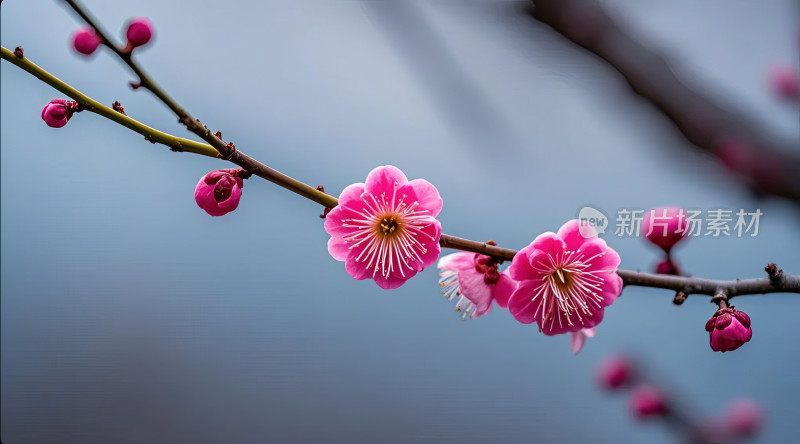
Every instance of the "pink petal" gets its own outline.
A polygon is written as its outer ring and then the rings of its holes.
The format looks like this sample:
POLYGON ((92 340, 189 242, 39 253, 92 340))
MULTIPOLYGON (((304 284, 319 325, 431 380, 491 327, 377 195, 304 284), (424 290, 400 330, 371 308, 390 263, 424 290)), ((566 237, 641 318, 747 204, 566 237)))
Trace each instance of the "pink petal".
POLYGON ((396 185, 401 187, 407 184, 408 180, 402 171, 394 166, 389 165, 387 166, 380 166, 372 170, 367 177, 365 185, 367 191, 377 196, 384 192, 390 195, 396 185))
MULTIPOLYGON (((542 280, 527 280, 520 282, 516 290, 512 293, 508 303, 508 308, 513 317, 521 323, 529 324, 535 321, 534 313, 539 305, 541 298, 534 301, 532 300, 538 287, 542 284, 542 280)), ((539 316, 542 315, 540 310, 539 316)))
POLYGON ((587 336, 583 332, 583 330, 571 333, 571 344, 570 342, 571 349, 574 354, 578 354, 581 350, 586 340, 587 336))
POLYGON ((422 179, 415 179, 407 183, 414 189, 418 201, 420 210, 427 210, 431 216, 436 217, 441 211, 443 204, 442 198, 440 196, 436 187, 426 180, 422 179))
POLYGON ((623 286, 623 282, 620 276, 614 271, 604 275, 604 280, 601 295, 603 299, 601 305, 604 307, 611 305, 621 293, 623 286))
POLYGON ((546 232, 536 237, 531 245, 535 248, 544 252, 552 256, 562 252, 566 249, 566 245, 562 239, 557 234, 550 232, 546 232))
POLYGON ((345 261, 346 270, 354 279, 361 280, 373 277, 372 276, 372 271, 366 269, 366 262, 357 262, 355 259, 355 255, 349 255, 345 261))
POLYGON ((328 241, 328 250, 333 258, 339 261, 345 261, 351 251, 349 247, 353 244, 347 242, 340 238, 336 237, 331 237, 328 241))
POLYGON ((505 271, 515 280, 520 281, 530 279, 535 279, 538 275, 531 266, 530 259, 530 255, 537 250, 531 245, 529 245, 516 253, 509 268, 505 271))
POLYGON ((511 295, 517 287, 517 282, 510 277, 507 272, 501 273, 498 281, 493 290, 493 298, 501 308, 507 308, 511 295))
POLYGON ((585 260, 591 259, 589 263, 588 271, 616 271, 620 264, 621 260, 619 254, 614 250, 608 247, 603 239, 597 239, 586 243, 581 247, 585 260))
POLYGON ((237 208, 242 194, 242 190, 237 186, 239 185, 234 185, 231 190, 231 194, 227 200, 220 202, 217 205, 219 209, 225 211, 226 213, 233 211, 237 208))
POLYGON ((418 271, 435 263, 441 252, 441 248, 439 242, 441 235, 441 225, 438 220, 430 218, 430 224, 421 230, 430 237, 419 235, 419 239, 426 249, 424 253, 420 251, 418 253, 422 262, 415 260, 409 263, 418 271))
POLYGON ((452 271, 459 271, 471 269, 475 268, 474 259, 475 253, 467 252, 457 252, 442 257, 439 261, 437 267, 441 269, 452 271))
POLYGON ((473 317, 477 317, 487 312, 491 309, 492 295, 492 288, 484 282, 484 274, 478 272, 474 270, 462 271, 458 273, 458 280, 461 293, 468 299, 475 304, 477 308, 473 317))
POLYGON ((395 276, 393 272, 388 278, 387 278, 379 274, 374 277, 376 284, 383 289, 395 289, 399 287, 405 283, 409 279, 414 276, 418 272, 411 270, 404 270, 405 276, 395 276))
MULTIPOLYGON (((340 205, 347 205, 355 201, 362 201, 361 195, 365 192, 365 185, 362 183, 356 183, 348 186, 341 192, 338 199, 340 205)), ((356 207, 360 208, 360 204, 356 207)))
POLYGON ((589 231, 595 235, 588 237, 581 235, 580 225, 581 223, 578 219, 567 221, 559 230, 557 234, 564 242, 568 250, 574 251, 578 249, 588 240, 597 239, 597 232, 593 228, 585 227, 584 230, 588 235, 589 231))
MULTIPOLYGON (((349 235, 356 231, 359 228, 345 226, 346 222, 344 220, 349 219, 364 218, 358 211, 362 207, 354 207, 360 203, 352 201, 347 205, 343 205, 341 204, 333 208, 326 216, 324 224, 324 227, 327 233, 335 237, 344 237, 349 235)), ((362 201, 360 205, 364 205, 362 201)))

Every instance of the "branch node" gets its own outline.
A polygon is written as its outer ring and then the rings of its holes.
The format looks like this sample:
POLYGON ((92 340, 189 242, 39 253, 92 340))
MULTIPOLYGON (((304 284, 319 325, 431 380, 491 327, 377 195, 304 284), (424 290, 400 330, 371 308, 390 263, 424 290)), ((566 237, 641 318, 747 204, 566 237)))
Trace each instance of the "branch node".
POLYGON ((23 49, 21 46, 17 46, 14 50, 14 55, 19 58, 24 58, 24 54, 23 49))
POLYGON ((765 268, 765 269, 771 282, 776 283, 780 282, 783 277, 783 269, 778 269, 777 265, 773 263, 769 263, 765 268))
POLYGON ((113 110, 118 112, 122 114, 123 115, 127 115, 124 110, 124 109, 120 103, 119 101, 115 101, 112 105, 113 110))
POLYGON ((674 297, 673 301, 672 301, 674 305, 679 306, 683 304, 686 300, 688 296, 684 291, 678 291, 674 297))
POLYGON ((726 290, 722 288, 718 288, 715 293, 710 302, 717 304, 721 310, 728 307, 728 294, 726 290))
POLYGON ((141 87, 142 87, 142 85, 140 81, 132 81, 128 83, 130 87, 135 90, 141 87))

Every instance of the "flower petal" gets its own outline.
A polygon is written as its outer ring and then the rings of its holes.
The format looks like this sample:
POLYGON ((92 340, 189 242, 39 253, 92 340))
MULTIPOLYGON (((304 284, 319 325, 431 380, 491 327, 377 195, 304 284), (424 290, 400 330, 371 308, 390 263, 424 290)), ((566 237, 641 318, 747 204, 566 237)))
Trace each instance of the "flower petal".
POLYGON ((457 252, 442 257, 439 261, 437 265, 438 268, 451 271, 459 271, 471 269, 475 268, 474 259, 475 253, 467 252, 457 252))
POLYGON ((497 283, 494 287, 492 296, 493 298, 501 308, 507 308, 511 295, 517 287, 517 282, 511 278, 507 272, 504 272, 499 274, 499 279, 497 283))
POLYGON ((338 237, 331 237, 328 241, 328 250, 332 257, 339 261, 345 261, 352 250, 350 248, 351 244, 338 237))
MULTIPOLYGON (((541 297, 535 301, 532 300, 538 287, 542 284, 542 280, 528 280, 521 281, 515 291, 512 293, 508 303, 508 308, 513 317, 521 323, 530 324, 536 320, 534 316, 540 303, 541 297)), ((541 316, 541 310, 538 315, 541 316)))
POLYGON ((398 188, 406 185, 408 181, 404 173, 396 167, 388 165, 386 166, 380 166, 372 170, 367 177, 365 184, 366 191, 378 195, 383 192, 390 194, 396 185, 398 188))
POLYGON ((477 306, 474 316, 472 317, 477 317, 485 313, 491 308, 492 296, 492 288, 484 282, 484 274, 478 272, 473 268, 472 270, 462 271, 458 273, 458 280, 461 293, 468 299, 477 306))
POLYGON ((419 205, 419 210, 427 210, 432 217, 436 217, 440 212, 443 206, 443 202, 436 187, 426 180, 422 179, 414 179, 407 183, 414 189, 419 205))

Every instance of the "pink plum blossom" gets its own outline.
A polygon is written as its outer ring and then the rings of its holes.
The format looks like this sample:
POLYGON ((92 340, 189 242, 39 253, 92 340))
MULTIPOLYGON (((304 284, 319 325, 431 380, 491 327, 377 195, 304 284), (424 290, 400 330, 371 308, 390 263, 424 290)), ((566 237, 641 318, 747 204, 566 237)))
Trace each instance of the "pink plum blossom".
POLYGON ((752 338, 751 322, 749 316, 744 312, 735 310, 733 306, 726 308, 720 308, 707 323, 705 329, 710 333, 710 345, 713 350, 723 352, 736 350, 752 338))
POLYGON ((441 277, 439 283, 442 295, 451 300, 458 296, 456 311, 462 312, 462 320, 469 316, 476 318, 490 312, 493 300, 502 308, 506 308, 511 294, 516 287, 516 283, 506 272, 498 273, 498 263, 488 256, 475 253, 459 252, 442 257, 437 264, 441 277))
POLYGON ((688 234, 687 229, 686 211, 680 208, 670 207, 652 209, 646 212, 642 220, 641 231, 643 236, 652 243, 662 248, 665 252, 669 253, 672 248, 688 234))
POLYGON ((725 423, 728 429, 736 435, 742 437, 753 437, 763 427, 764 421, 764 416, 761 406, 757 403, 748 399, 737 399, 726 406, 725 423))
POLYGON ((631 394, 629 401, 629 405, 632 413, 638 418, 642 418, 665 415, 668 411, 666 398, 658 388, 651 386, 639 386, 631 394))
POLYGON ((238 206, 242 194, 243 182, 241 175, 244 171, 240 169, 226 169, 212 171, 206 174, 198 183, 195 192, 195 198, 198 206, 207 212, 210 216, 221 216, 235 210, 238 206))
POLYGON ((574 332, 593 327, 600 323, 604 314, 604 308, 612 304, 622 291, 622 280, 616 273, 620 260, 619 255, 602 240, 598 238, 595 230, 587 230, 586 226, 580 228, 579 220, 572 220, 563 225, 557 233, 547 232, 540 235, 529 245, 516 254, 508 271, 511 277, 520 283, 512 294, 508 306, 511 313, 519 322, 526 323, 536 322, 543 334, 550 335, 574 332))
POLYGON ((587 339, 595 336, 595 328, 587 328, 576 332, 571 332, 571 344, 570 342, 571 349, 574 354, 578 354, 581 350, 587 339))
POLYGON ((153 29, 151 22, 146 18, 137 18, 130 21, 127 30, 126 35, 129 45, 133 48, 144 45, 152 39, 153 29))
POLYGON ((612 356, 603 360, 599 366, 597 374, 600 385, 609 390, 614 390, 631 383, 635 376, 635 371, 634 366, 631 360, 624 356, 612 356))
POLYGON ((72 38, 73 48, 79 53, 86 55, 92 54, 97 48, 101 42, 100 38, 92 27, 87 26, 79 29, 73 33, 72 38))
POLYGON ((797 99, 800 95, 800 76, 794 67, 784 64, 779 64, 772 67, 769 72, 769 79, 770 87, 777 96, 787 99, 797 99))
POLYGON ((71 117, 73 112, 69 102, 63 99, 52 99, 43 109, 41 115, 42 118, 48 126, 55 128, 60 128, 66 125, 71 117))
POLYGON ((356 183, 345 188, 339 197, 339 204, 326 215, 325 229, 331 236, 328 243, 328 250, 334 259, 345 262, 346 271, 357 280, 374 279, 377 285, 385 289, 397 288, 414 275, 435 262, 440 252, 441 223, 436 219, 444 204, 436 188, 426 180, 418 179, 409 181, 401 170, 393 166, 380 166, 370 172, 365 183, 356 183))

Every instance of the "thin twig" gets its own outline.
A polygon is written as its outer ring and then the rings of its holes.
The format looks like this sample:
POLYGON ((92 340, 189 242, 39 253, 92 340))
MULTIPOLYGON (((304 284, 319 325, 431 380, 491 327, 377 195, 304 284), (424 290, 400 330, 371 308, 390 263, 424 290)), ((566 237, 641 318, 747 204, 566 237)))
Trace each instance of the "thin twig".
MULTIPOLYGON (((714 295, 722 291, 730 298, 739 295, 784 292, 800 293, 800 276, 782 274, 778 280, 773 275, 760 279, 723 281, 681 276, 662 275, 628 270, 618 270, 617 274, 621 277, 625 286, 638 286, 667 289, 692 294, 714 295)), ((329 208, 335 207, 338 203, 337 199, 316 188, 311 187, 266 166, 235 149, 228 146, 217 136, 178 106, 158 87, 149 78, 130 56, 117 49, 113 50, 140 77, 141 83, 149 89, 159 91, 155 95, 160 98, 167 97, 165 103, 179 116, 181 123, 210 143, 218 152, 221 158, 235 163, 251 173, 268 180, 329 208), (175 110, 170 104, 175 104, 175 110)), ((489 244, 442 234, 440 240, 440 245, 444 247, 488 255, 500 260, 512 260, 517 251, 489 244)), ((90 26, 94 27, 108 45, 115 48, 87 13, 73 1, 65 0, 90 26)), ((56 77, 40 76, 31 68, 36 66, 30 63, 31 69, 26 69, 27 63, 14 63, 49 84, 56 77)), ((80 96, 89 103, 97 103, 70 87, 58 89, 67 95, 74 94, 80 96)), ((110 116, 129 118, 108 108, 109 113, 98 113, 118 123, 122 123, 110 116)), ((14 54, 2 47, 3 58, 13 62, 7 55, 14 54)))
POLYGON ((711 152, 724 147, 725 143, 735 140, 740 148, 752 157, 751 171, 743 172, 743 177, 757 194, 780 196, 800 203, 800 156, 796 148, 798 141, 776 141, 765 128, 728 104, 721 106, 719 98, 713 98, 702 89, 680 78, 664 56, 642 44, 619 26, 606 12, 597 0, 531 0, 533 5, 528 11, 533 17, 557 31, 568 39, 605 60, 625 78, 635 92, 650 101, 675 124, 687 140, 702 149, 711 152))

